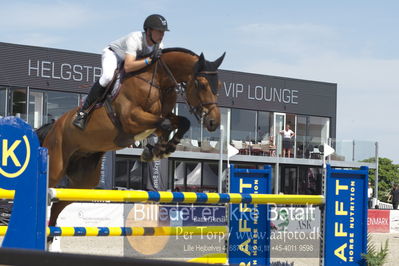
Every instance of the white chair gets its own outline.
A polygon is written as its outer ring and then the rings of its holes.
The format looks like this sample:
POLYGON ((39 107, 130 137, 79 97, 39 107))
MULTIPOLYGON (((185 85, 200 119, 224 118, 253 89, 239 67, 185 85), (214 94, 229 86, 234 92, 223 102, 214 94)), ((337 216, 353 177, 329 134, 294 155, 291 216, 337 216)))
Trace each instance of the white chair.
POLYGON ((218 143, 218 141, 210 141, 210 145, 214 148, 216 148, 216 147, 218 143))
POLYGON ((198 142, 198 140, 196 140, 192 139, 191 142, 191 151, 196 152, 200 152, 200 148, 198 142))
POLYGON ((239 150, 243 148, 243 142, 238 140, 232 140, 232 145, 239 150))

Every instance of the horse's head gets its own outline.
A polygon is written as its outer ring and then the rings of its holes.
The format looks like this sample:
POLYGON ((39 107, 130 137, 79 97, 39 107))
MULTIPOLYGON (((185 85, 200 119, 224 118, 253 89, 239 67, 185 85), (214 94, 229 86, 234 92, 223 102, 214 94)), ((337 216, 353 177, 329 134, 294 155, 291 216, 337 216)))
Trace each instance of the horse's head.
POLYGON ((202 117, 204 124, 209 131, 214 131, 220 126, 220 112, 217 103, 218 90, 220 86, 217 70, 224 58, 225 53, 219 58, 213 62, 206 61, 202 52, 194 66, 194 74, 192 79, 188 81, 186 94, 188 102, 192 107, 197 117, 202 117))

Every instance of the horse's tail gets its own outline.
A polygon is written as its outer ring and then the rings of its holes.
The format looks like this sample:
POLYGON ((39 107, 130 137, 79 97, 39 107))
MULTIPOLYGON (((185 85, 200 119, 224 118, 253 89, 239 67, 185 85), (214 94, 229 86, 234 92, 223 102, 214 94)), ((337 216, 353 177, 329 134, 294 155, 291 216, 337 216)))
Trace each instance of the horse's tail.
POLYGON ((39 139, 40 145, 42 146, 45 139, 48 133, 54 125, 55 120, 54 122, 54 120, 42 126, 36 130, 36 133, 39 139))

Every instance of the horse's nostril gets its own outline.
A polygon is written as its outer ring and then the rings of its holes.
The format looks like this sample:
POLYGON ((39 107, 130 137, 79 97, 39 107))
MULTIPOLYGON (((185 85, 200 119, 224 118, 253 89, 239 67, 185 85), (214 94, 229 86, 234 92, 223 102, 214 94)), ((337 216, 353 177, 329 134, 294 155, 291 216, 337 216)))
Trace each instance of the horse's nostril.
POLYGON ((215 120, 213 120, 213 119, 209 121, 209 123, 210 129, 215 130, 217 127, 218 126, 215 120))

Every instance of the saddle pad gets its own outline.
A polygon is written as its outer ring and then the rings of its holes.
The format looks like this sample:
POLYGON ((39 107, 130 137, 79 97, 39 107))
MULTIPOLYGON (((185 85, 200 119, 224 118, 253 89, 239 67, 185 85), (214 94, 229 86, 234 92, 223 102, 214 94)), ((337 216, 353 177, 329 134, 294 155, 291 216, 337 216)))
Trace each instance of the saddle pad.
MULTIPOLYGON (((118 96, 121 86, 120 75, 118 72, 116 79, 115 77, 115 81, 110 85, 112 86, 110 94, 111 102, 115 101, 113 100, 118 96)), ((95 105, 94 109, 100 108, 100 107, 104 106, 104 101, 101 101, 95 105)))

